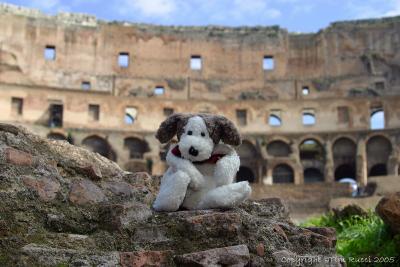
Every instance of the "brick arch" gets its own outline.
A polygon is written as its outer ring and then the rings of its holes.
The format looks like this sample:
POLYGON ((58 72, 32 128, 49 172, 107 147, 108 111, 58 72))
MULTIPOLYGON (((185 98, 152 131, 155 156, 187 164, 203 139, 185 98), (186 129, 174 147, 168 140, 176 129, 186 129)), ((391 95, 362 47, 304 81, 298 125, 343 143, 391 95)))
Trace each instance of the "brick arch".
POLYGON ((256 145, 248 139, 245 139, 240 146, 236 148, 236 150, 240 158, 241 165, 239 171, 237 175, 236 180, 240 180, 247 179, 252 182, 258 181, 260 177, 260 171, 262 157, 258 150, 256 145), (251 177, 246 178, 246 175, 251 177))
POLYGON ((298 147, 305 141, 309 139, 313 139, 317 141, 323 146, 325 146, 326 142, 326 140, 319 136, 317 135, 312 134, 303 136, 299 139, 298 140, 297 145, 298 147))
POLYGON ((85 147, 90 151, 97 153, 105 157, 114 161, 118 160, 117 159, 117 155, 109 143, 106 139, 100 136, 95 134, 96 135, 90 135, 83 139, 81 144, 85 147))
POLYGON ((332 144, 334 144, 338 139, 345 138, 349 139, 355 143, 356 144, 358 143, 358 139, 355 137, 351 135, 345 134, 341 134, 339 135, 338 135, 334 137, 331 139, 330 139, 332 144))
POLYGON ((289 143, 286 142, 279 139, 275 139, 277 140, 270 141, 266 146, 266 150, 268 154, 268 155, 276 157, 288 157, 293 152, 289 143))
POLYGON ((272 176, 273 184, 280 183, 294 183, 295 181, 295 172, 293 167, 286 163, 278 163, 280 164, 276 164, 272 169, 272 176))
POLYGON ((129 158, 132 159, 143 159, 145 153, 150 152, 150 148, 148 142, 143 139, 131 136, 124 138, 124 148, 128 150, 129 152, 129 158))
POLYGON ((368 137, 366 142, 366 146, 367 164, 368 176, 383 175, 387 175, 388 173, 389 166, 388 162, 395 149, 392 142, 390 138, 383 134, 376 134, 368 137))

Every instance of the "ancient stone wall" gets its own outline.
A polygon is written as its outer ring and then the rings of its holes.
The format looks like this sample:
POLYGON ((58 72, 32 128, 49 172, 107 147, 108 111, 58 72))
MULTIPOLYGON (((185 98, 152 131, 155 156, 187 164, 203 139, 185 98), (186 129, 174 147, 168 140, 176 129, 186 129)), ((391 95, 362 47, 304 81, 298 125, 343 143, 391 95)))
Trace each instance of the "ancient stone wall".
POLYGON ((288 182, 298 184, 320 181, 332 182, 344 177, 353 178, 365 185, 368 176, 387 174, 397 175, 399 171, 400 85, 400 17, 335 23, 317 33, 307 34, 293 34, 279 27, 173 27, 101 21, 90 15, 62 13, 55 16, 49 16, 38 11, 1 3, 0 11, 0 121, 22 123, 44 136, 60 139, 67 139, 77 145, 83 145, 117 162, 128 170, 150 170, 155 174, 161 174, 165 167, 162 159, 166 149, 153 136, 161 121, 173 112, 211 112, 225 115, 237 124, 246 141, 238 150, 242 157, 242 167, 238 177, 260 184, 288 182), (377 115, 382 117, 380 129, 371 129, 371 123, 377 115))

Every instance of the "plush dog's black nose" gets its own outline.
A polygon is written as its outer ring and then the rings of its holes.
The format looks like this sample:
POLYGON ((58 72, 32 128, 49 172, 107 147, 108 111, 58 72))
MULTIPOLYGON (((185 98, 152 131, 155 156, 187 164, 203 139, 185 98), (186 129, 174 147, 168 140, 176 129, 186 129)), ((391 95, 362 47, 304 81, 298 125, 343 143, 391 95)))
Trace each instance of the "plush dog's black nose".
POLYGON ((197 151, 192 145, 189 150, 189 154, 193 156, 197 156, 199 153, 198 149, 197 151))

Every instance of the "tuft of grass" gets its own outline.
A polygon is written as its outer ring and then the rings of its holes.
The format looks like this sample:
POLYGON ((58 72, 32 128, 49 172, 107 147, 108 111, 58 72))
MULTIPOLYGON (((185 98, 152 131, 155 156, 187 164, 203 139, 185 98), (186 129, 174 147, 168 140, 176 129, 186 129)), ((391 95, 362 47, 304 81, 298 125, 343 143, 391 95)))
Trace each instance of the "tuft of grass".
POLYGON ((385 262, 380 262, 380 260, 390 260, 391 256, 397 263, 400 259, 400 235, 393 236, 388 228, 377 214, 370 211, 366 216, 354 215, 344 219, 336 218, 333 213, 328 213, 319 217, 310 219, 301 225, 304 226, 333 227, 337 230, 337 244, 336 249, 338 254, 342 255, 346 260, 348 266, 365 266, 365 262, 358 262, 354 259, 362 259, 367 260, 374 266, 385 266, 385 262))

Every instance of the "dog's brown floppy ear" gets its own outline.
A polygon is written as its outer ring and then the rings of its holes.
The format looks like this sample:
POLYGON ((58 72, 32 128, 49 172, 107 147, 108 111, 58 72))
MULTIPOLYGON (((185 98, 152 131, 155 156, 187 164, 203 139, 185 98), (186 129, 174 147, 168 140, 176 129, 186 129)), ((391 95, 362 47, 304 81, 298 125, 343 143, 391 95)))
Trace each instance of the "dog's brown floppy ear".
POLYGON ((225 144, 227 144, 235 146, 239 146, 242 142, 240 134, 234 123, 229 120, 223 116, 218 116, 217 115, 216 120, 220 129, 221 139, 225 144))
POLYGON ((210 136, 215 144, 218 144, 221 139, 225 144, 227 144, 235 146, 239 146, 241 143, 241 137, 237 129, 233 123, 225 117, 220 115, 200 114, 200 115, 204 120, 206 124, 209 131, 210 136))
POLYGON ((169 141, 177 134, 179 140, 180 133, 184 124, 187 120, 188 116, 187 114, 177 113, 173 113, 175 114, 170 115, 166 120, 162 122, 158 129, 156 134, 156 138, 163 144, 168 142, 169 141))

